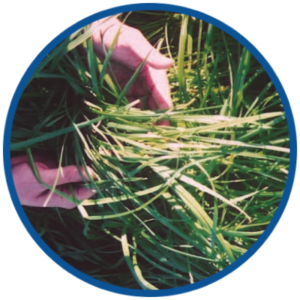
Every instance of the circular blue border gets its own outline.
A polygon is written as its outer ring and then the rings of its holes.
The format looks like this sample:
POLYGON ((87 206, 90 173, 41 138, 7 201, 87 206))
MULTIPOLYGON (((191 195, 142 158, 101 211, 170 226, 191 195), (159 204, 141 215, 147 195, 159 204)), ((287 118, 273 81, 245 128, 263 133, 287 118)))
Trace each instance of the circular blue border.
POLYGON ((232 272, 248 260, 262 245, 271 234, 278 222, 285 208, 288 201, 294 180, 297 156, 297 146, 295 125, 289 102, 285 92, 278 78, 270 65, 254 46, 246 39, 233 29, 214 18, 203 13, 184 7, 166 4, 134 4, 117 7, 100 12, 81 20, 64 31, 48 44, 38 55, 29 67, 22 78, 16 90, 11 103, 8 114, 4 134, 4 146, 3 150, 5 171, 7 183, 15 208, 26 229, 35 241, 51 259, 71 274, 90 284, 103 289, 117 293, 134 296, 144 296, 149 297, 174 295, 198 289, 206 286, 217 281, 232 272), (192 16, 212 24, 232 36, 250 51, 253 56, 257 59, 268 74, 275 86, 282 102, 287 118, 290 140, 290 160, 289 171, 285 189, 282 198, 274 216, 264 232, 253 246, 242 256, 222 271, 196 283, 181 287, 170 289, 151 291, 137 290, 119 287, 99 281, 79 271, 67 263, 48 247, 46 243, 39 236, 30 223, 20 203, 14 186, 10 163, 10 148, 11 132, 14 116, 19 100, 28 81, 35 70, 50 51, 67 37, 77 30, 92 22, 105 17, 122 12, 136 11, 138 10, 155 10, 175 12, 192 16))

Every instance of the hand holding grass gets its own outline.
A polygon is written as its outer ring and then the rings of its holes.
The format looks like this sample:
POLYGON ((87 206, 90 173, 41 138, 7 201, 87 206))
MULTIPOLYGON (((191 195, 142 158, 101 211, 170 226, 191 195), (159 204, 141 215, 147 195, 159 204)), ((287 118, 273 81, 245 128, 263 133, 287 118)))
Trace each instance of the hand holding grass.
POLYGON ((146 102, 139 107, 155 110, 160 109, 166 110, 171 108, 172 104, 169 85, 167 77, 166 70, 173 65, 173 60, 164 56, 147 41, 140 31, 136 29, 123 24, 117 18, 111 18, 94 22, 90 25, 94 31, 92 38, 95 52, 102 62, 112 47, 110 59, 110 65, 109 72, 116 80, 123 90, 138 67, 143 63, 145 63, 138 76, 129 89, 126 94, 128 100, 132 102, 137 99, 146 98, 146 102))
MULTIPOLYGON (((155 110, 166 110, 172 108, 172 104, 166 70, 173 65, 173 60, 165 57, 147 41, 140 31, 131 27, 124 25, 116 18, 96 21, 90 26, 95 30, 92 37, 95 53, 100 59, 104 60, 108 51, 114 43, 115 37, 118 37, 111 54, 109 72, 123 90, 135 72, 142 63, 144 64, 136 79, 131 85, 126 94, 128 101, 141 100, 139 107, 155 110)), ((15 187, 21 204, 26 206, 45 207, 58 207, 71 209, 77 206, 62 195, 50 190, 54 185, 58 191, 63 193, 78 200, 82 200, 93 196, 95 192, 79 185, 79 183, 89 178, 82 170, 82 175, 76 166, 69 166, 63 167, 60 171, 53 162, 45 157, 34 157, 37 170, 41 177, 42 183, 39 183, 29 163, 27 155, 16 157, 11 160, 12 171, 15 187), (73 186, 73 191, 69 188, 69 184, 73 186)), ((159 125, 169 125, 169 120, 160 120, 159 125)), ((93 172, 89 167, 88 172, 93 172)))
MULTIPOLYGON (((16 190, 21 204, 25 206, 40 207, 58 207, 68 209, 76 208, 76 205, 61 195, 51 191, 46 185, 51 187, 55 186, 58 191, 78 200, 82 200, 93 196, 95 192, 80 185, 81 182, 88 180, 88 176, 83 169, 81 173, 75 165, 63 167, 59 170, 54 162, 50 159, 44 157, 36 156, 34 158, 36 167, 42 181, 40 184, 36 178, 29 163, 27 155, 11 158, 12 174, 16 190), (73 187, 71 189, 69 184, 73 187)), ((88 168, 89 173, 93 178, 93 173, 92 169, 88 168)))

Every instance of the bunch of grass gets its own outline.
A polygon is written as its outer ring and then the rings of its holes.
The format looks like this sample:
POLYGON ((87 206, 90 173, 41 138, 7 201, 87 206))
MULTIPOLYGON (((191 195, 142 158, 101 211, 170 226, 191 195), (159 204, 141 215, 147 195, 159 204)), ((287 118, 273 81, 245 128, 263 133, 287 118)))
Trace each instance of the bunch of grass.
POLYGON ((183 286, 206 278, 222 270, 241 256, 254 244, 269 224, 281 199, 287 178, 289 162, 289 136, 284 111, 278 94, 264 70, 247 49, 225 33, 209 24, 185 15, 158 12, 132 12, 125 22, 140 29, 153 44, 161 41, 161 52, 173 58, 175 63, 168 75, 175 109, 166 112, 139 110, 125 98, 127 86, 122 91, 108 74, 109 56, 102 62, 95 56, 90 37, 92 33, 89 26, 77 31, 52 51, 35 71, 23 94, 16 112, 12 133, 11 150, 33 152, 51 151, 64 165, 74 163, 80 166, 92 166, 98 177, 87 185, 98 191, 94 199, 87 199, 78 205, 78 210, 40 209, 26 208, 28 217, 45 242, 60 256, 81 271, 102 281, 127 288, 162 289, 183 286), (170 127, 154 125, 161 119, 168 119, 172 123, 170 127))

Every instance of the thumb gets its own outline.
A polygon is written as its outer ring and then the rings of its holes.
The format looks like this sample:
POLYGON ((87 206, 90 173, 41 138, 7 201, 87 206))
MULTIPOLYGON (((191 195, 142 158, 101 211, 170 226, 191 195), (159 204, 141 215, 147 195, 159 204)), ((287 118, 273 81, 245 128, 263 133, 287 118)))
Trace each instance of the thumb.
POLYGON ((135 70, 143 61, 145 58, 147 65, 156 69, 167 69, 173 65, 173 60, 164 56, 156 49, 149 43, 139 30, 123 25, 124 28, 121 33, 119 37, 117 45, 114 50, 113 56, 121 63, 126 65, 130 68, 135 70))
POLYGON ((147 59, 147 63, 152 67, 156 69, 165 69, 170 68, 173 64, 174 63, 173 60, 162 55, 157 49, 153 48, 149 55, 147 59))
POLYGON ((87 167, 88 175, 87 174, 83 169, 79 170, 77 166, 74 165, 63 167, 59 169, 45 169, 39 170, 39 172, 43 182, 48 185, 53 186, 58 177, 57 186, 69 183, 73 183, 85 181, 89 180, 89 177, 94 177, 94 173, 92 169, 89 167, 87 167))

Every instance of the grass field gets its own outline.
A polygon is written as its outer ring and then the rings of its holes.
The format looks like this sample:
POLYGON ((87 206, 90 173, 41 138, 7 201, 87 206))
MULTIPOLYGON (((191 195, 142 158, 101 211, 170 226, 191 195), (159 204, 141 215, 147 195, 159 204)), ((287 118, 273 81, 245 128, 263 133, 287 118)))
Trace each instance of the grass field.
POLYGON ((151 11, 123 15, 128 25, 138 28, 153 45, 160 45, 161 52, 174 60, 174 67, 169 69, 168 74, 174 108, 168 112, 140 110, 128 103, 125 94, 106 72, 110 60, 101 61, 94 55, 89 26, 76 32, 52 51, 35 71, 20 100, 14 119, 11 142, 11 153, 41 153, 52 156, 65 165, 92 166, 99 178, 88 184, 98 192, 93 199, 86 199, 74 210, 23 207, 30 221, 48 246, 68 263, 89 276, 114 285, 136 289, 166 289, 190 284, 208 277, 224 269, 242 255, 256 242, 270 222, 282 197, 289 169, 289 133, 281 100, 268 75, 248 50, 231 37, 216 27, 191 17, 167 12, 151 11), (171 126, 154 126, 162 118, 170 120, 171 126))

